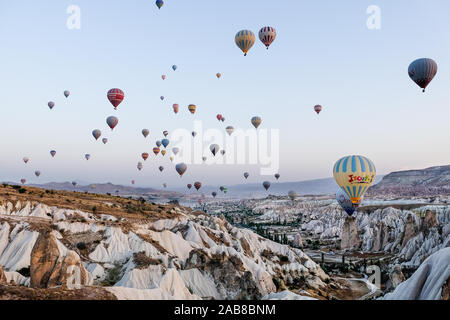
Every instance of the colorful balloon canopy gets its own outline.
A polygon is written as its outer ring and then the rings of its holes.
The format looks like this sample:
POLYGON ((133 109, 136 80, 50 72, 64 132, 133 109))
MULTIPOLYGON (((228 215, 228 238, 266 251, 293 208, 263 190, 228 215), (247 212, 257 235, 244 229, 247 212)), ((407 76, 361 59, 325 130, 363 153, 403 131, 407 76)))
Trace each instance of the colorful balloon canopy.
POLYGON ((221 114, 217 114, 216 118, 218 118, 216 119, 220 121, 222 119, 222 115, 221 114))
POLYGON ((180 163, 176 164, 175 168, 178 173, 180 176, 181 177, 182 177, 184 173, 185 173, 187 169, 187 165, 184 163, 180 163))
POLYGON ((162 151, 161 149, 161 153, 164 157, 166 153, 166 150, 163 149, 162 151))
POLYGON ((108 99, 115 109, 117 109, 118 105, 123 101, 124 97, 124 93, 121 89, 115 88, 113 88, 108 91, 107 96, 108 99))
POLYGON ((48 104, 48 106, 51 110, 55 105, 55 103, 53 101, 49 101, 48 104))
POLYGON ((119 121, 117 117, 113 116, 109 116, 106 120, 107 125, 111 128, 112 131, 116 126, 117 126, 118 122, 119 121))
POLYGON ((423 89, 424 93, 426 88, 436 75, 438 67, 436 62, 432 59, 428 58, 422 58, 414 61, 409 65, 408 72, 409 76, 419 87, 423 89))
POLYGON ((22 184, 25 184, 26 180, 26 179, 23 178, 20 180, 22 184))
POLYGON ((154 154, 156 155, 160 152, 160 148, 158 147, 154 147, 153 150, 154 154))
POLYGON ((148 159, 149 155, 149 154, 145 152, 141 154, 142 159, 145 161, 148 159))
POLYGON ((64 91, 64 95, 66 98, 69 97, 70 93, 70 91, 66 90, 64 91))
POLYGON ((156 146, 159 147, 162 145, 162 142, 159 140, 156 141, 156 146))
POLYGON ((264 186, 265 190, 268 190, 271 184, 269 181, 264 181, 263 184, 263 188, 264 186))
POLYGON ((163 134, 166 138, 168 134, 168 131, 165 130, 164 132, 163 130, 163 134))
POLYGON ((297 194, 296 192, 291 190, 291 191, 288 192, 288 196, 292 201, 295 200, 296 196, 297 198, 297 194))
POLYGON ((171 142, 167 139, 163 139, 161 142, 165 149, 169 144, 171 142))
POLYGON ((355 211, 356 209, 353 204, 350 198, 346 192, 341 188, 340 187, 336 193, 336 199, 339 204, 346 213, 351 216, 355 211))
POLYGON ((177 114, 179 110, 179 105, 177 104, 173 104, 173 110, 175 114, 177 114))
POLYGON ((141 131, 143 136, 146 138, 149 134, 149 129, 142 129, 142 131, 141 131))
POLYGON ((155 3, 159 10, 160 9, 162 9, 160 8, 164 5, 164 1, 162 0, 156 0, 156 1, 155 3))
POLYGON ((253 118, 252 116, 251 122, 253 126, 257 129, 261 123, 262 121, 262 119, 258 116, 254 116, 253 118))
POLYGON ((255 41, 255 36, 253 32, 249 30, 240 30, 235 36, 235 42, 238 47, 243 51, 245 57, 247 53, 253 45, 255 41))
POLYGON ((314 110, 318 115, 322 110, 322 106, 320 105, 316 105, 314 106, 314 110))
POLYGON ((259 32, 259 38, 261 42, 265 45, 268 50, 269 48, 269 47, 276 37, 276 32, 274 28, 269 26, 267 26, 262 28, 261 28, 259 32))
POLYGON ((162 75, 161 77, 163 81, 164 80, 166 79, 166 75, 162 75))
POLYGON ((360 204, 361 198, 376 178, 376 170, 372 161, 364 156, 356 155, 351 155, 339 159, 335 164, 333 170, 333 175, 337 183, 347 194, 355 207, 360 204))
POLYGON ((191 103, 188 107, 188 110, 192 113, 190 114, 194 114, 196 110, 196 105, 192 104, 191 103))
POLYGON ((202 185, 201 182, 198 181, 194 183, 194 186, 196 190, 199 190, 200 189, 202 185))
POLYGON ((98 139, 101 135, 102 134, 100 130, 98 129, 96 129, 92 131, 92 134, 95 139, 98 140, 98 139))
POLYGON ((217 73, 216 76, 219 80, 220 79, 222 75, 220 74, 222 73, 217 73))
POLYGON ((231 135, 234 131, 234 127, 230 126, 227 126, 226 129, 225 129, 228 134, 228 135, 232 136, 231 135))

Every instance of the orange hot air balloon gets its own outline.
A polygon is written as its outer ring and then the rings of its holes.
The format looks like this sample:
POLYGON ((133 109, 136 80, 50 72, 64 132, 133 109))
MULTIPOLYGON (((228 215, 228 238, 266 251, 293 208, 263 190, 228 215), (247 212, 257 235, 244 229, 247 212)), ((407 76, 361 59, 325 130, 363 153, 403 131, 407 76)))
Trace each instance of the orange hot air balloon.
POLYGON ((154 154, 156 155, 160 152, 160 148, 158 147, 154 147, 153 150, 154 154))
POLYGON ((175 114, 177 114, 179 110, 179 105, 177 104, 173 104, 173 110, 175 114))
POLYGON ((191 103, 188 107, 188 110, 192 113, 190 114, 194 114, 196 110, 196 105, 192 104, 191 103))
POLYGON ((218 79, 221 78, 222 74, 221 76, 221 73, 217 73, 216 76, 218 79))
POLYGON ((141 154, 143 155, 141 155, 144 161, 146 161, 149 156, 149 154, 145 152, 143 153, 141 154))

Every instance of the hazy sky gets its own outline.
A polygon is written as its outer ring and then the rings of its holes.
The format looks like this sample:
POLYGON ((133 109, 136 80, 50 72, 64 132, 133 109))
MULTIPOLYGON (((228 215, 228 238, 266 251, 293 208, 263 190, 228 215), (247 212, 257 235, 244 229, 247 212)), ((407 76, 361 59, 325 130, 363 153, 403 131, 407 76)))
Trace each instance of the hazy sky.
POLYGON ((142 152, 150 152, 163 130, 171 132, 178 128, 193 129, 193 120, 202 120, 204 128, 224 128, 228 125, 248 130, 251 116, 258 115, 263 119, 260 129, 280 129, 280 182, 330 177, 335 160, 347 154, 362 154, 373 160, 380 175, 396 170, 450 164, 450 86, 450 2, 446 0, 297 1, 235 0, 167 0, 159 11, 152 0, 118 1, 105 0, 13 1, 0 0, 0 34, 1 134, 0 180, 18 180, 23 177, 29 182, 66 181, 77 180, 128 184, 134 178, 137 185, 158 186, 165 182, 172 186, 199 180, 207 184, 231 184, 243 182, 242 172, 249 171, 251 183, 272 178, 259 175, 259 165, 191 165, 181 180, 167 156, 150 157, 141 173, 135 168, 142 152), (267 24, 277 29, 277 38, 268 51, 258 39, 246 58, 236 46, 233 37, 240 29, 250 29, 257 35, 258 30, 267 24), (438 61, 438 73, 425 94, 408 78, 407 69, 410 62, 420 57, 429 57, 438 61), (378 5, 381 10, 381 30, 369 30, 366 25, 368 5, 378 5), (81 10, 81 30, 69 30, 66 26, 68 5, 77 5, 81 10), (126 98, 115 112, 106 98, 107 89, 118 87, 125 91, 126 98), (119 116, 119 126, 112 132, 106 127, 105 118, 110 115, 119 116), (109 140, 107 145, 93 139, 90 132, 98 127, 109 140), (198 110, 194 117, 186 111, 188 103, 196 103, 198 110), (314 104, 322 104, 323 111, 318 117, 313 110, 314 104), (145 140, 140 133, 142 128, 150 128, 150 136, 145 140), (172 103, 180 103, 180 112, 176 116, 172 111, 172 103), (219 124, 214 116, 221 112, 227 119, 219 124), (52 99, 57 105, 50 111, 46 105, 52 99), (38 180, 33 173, 37 168, 43 172, 38 180), (62 94, 65 89, 72 91, 68 100, 62 94), (21 159, 28 155, 31 160, 26 166, 21 159), (52 148, 58 152, 52 160, 49 152, 52 148), (84 160, 84 153, 92 154, 91 161, 84 160), (162 174, 157 169, 160 164, 166 167, 162 174), (218 72, 223 73, 220 81, 214 76, 218 72), (171 71, 172 64, 179 66, 176 72, 171 71), (167 74, 167 80, 161 81, 161 74, 167 74))

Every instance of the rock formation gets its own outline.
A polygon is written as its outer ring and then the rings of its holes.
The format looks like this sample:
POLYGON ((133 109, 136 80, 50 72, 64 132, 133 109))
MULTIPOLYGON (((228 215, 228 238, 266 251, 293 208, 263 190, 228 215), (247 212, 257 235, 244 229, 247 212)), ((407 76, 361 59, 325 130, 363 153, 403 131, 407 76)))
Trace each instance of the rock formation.
POLYGON ((346 249, 350 250, 354 250, 358 249, 360 245, 360 241, 358 235, 358 228, 355 217, 350 217, 350 216, 345 219, 345 221, 342 229, 341 242, 341 248, 342 250, 346 249))

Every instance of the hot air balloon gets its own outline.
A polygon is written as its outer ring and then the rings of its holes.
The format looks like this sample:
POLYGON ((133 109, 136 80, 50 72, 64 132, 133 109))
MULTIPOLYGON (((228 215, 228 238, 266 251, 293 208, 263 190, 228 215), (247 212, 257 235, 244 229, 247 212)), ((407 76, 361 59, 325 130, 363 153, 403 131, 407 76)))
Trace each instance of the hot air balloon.
POLYGON ((158 147, 154 147, 153 150, 154 154, 156 155, 160 152, 160 148, 158 147))
POLYGON ((96 188, 95 184, 91 184, 91 189, 95 189, 96 188))
POLYGON ((134 185, 135 184, 135 180, 131 180, 131 183, 134 185))
POLYGON ((166 188, 167 188, 167 183, 163 183, 163 187, 166 188))
POLYGON ((105 145, 108 141, 108 139, 106 138, 102 138, 102 141, 105 145))
POLYGON ((166 79, 166 75, 162 75, 161 77, 163 81, 164 80, 166 79))
POLYGON ((336 193, 336 199, 337 201, 345 212, 349 215, 351 216, 355 211, 356 209, 353 204, 347 193, 341 188, 339 188, 339 189, 336 193))
POLYGON ((334 164, 333 173, 334 177, 337 183, 348 195, 354 206, 358 206, 364 193, 368 189, 375 179, 376 175, 376 170, 373 162, 364 156, 354 155, 350 155, 340 159, 334 164))
POLYGON ((144 136, 145 139, 149 134, 149 130, 147 129, 142 129, 142 131, 141 131, 143 136, 144 136))
POLYGON ((165 169, 164 168, 163 166, 159 166, 160 173, 161 172, 165 169))
POLYGON ((50 153, 53 158, 56 154, 56 151, 55 150, 51 150, 50 153))
POLYGON ((170 141, 167 139, 163 139, 161 142, 165 149, 167 146, 168 146, 170 141))
POLYGON ((92 134, 95 139, 98 140, 98 139, 101 135, 102 134, 100 130, 98 129, 96 129, 92 131, 92 134))
POLYGON ((85 154, 85 159, 88 160, 90 159, 90 154, 85 154))
POLYGON ((177 67, 177 65, 173 65, 172 67, 173 71, 176 71, 177 67))
POLYGON ((169 158, 172 163, 174 159, 174 156, 170 156, 169 158))
POLYGON ((164 5, 164 1, 160 0, 156 0, 156 2, 155 3, 159 10, 160 9, 162 9, 160 8, 164 5))
POLYGON ((188 107, 188 110, 192 113, 190 114, 194 114, 196 110, 196 105, 192 104, 191 103, 188 107))
POLYGON ((192 184, 187 184, 187 188, 190 189, 192 188, 192 184))
POLYGON ((231 135, 234 131, 234 127, 230 126, 227 126, 225 130, 226 130, 227 133, 231 136, 231 135))
POLYGON ((207 157, 205 156, 202 157, 203 162, 205 162, 207 159, 207 157))
POLYGON ((142 157, 145 162, 149 156, 149 154, 145 152, 141 154, 141 158, 142 157))
POLYGON ((297 193, 296 192, 291 190, 291 191, 288 192, 288 196, 293 202, 297 196, 297 193))
POLYGON ((64 95, 66 98, 69 97, 70 93, 70 91, 66 90, 64 91, 64 95))
POLYGON ((217 114, 216 118, 220 121, 222 119, 222 115, 221 114, 217 114))
POLYGON ((166 150, 163 149, 162 151, 161 149, 161 153, 164 157, 166 153, 166 150))
POLYGON ((314 110, 318 115, 322 110, 322 106, 320 105, 316 105, 314 106, 314 110))
POLYGON ((183 174, 184 174, 187 169, 187 165, 184 163, 180 163, 176 164, 175 168, 176 170, 180 176, 181 178, 183 174))
POLYGON ((163 130, 163 134, 166 138, 168 134, 168 131, 165 130, 164 132, 163 130))
POLYGON ((144 165, 140 162, 138 162, 137 167, 137 168, 139 171, 142 170, 143 166, 144 165))
POLYGON ((225 121, 225 117, 222 117, 221 120, 223 123, 225 121))
POLYGON ((25 184, 26 180, 26 179, 21 178, 23 179, 20 180, 22 184, 25 184))
POLYGON ((162 145, 162 142, 159 140, 156 141, 156 146, 159 147, 162 145))
POLYGON ((174 147, 173 149, 172 147, 172 152, 176 155, 177 155, 179 151, 180 151, 178 147, 174 147))
POLYGON ((24 157, 23 160, 25 164, 28 163, 29 159, 28 157, 24 157))
POLYGON ((194 188, 195 186, 196 190, 199 190, 200 189, 202 185, 200 181, 199 183, 198 181, 194 183, 194 188))
POLYGON ((265 45, 268 50, 269 48, 269 47, 276 37, 276 32, 274 28, 269 26, 267 26, 262 28, 261 28, 259 32, 259 38, 261 42, 265 45))
POLYGON ((115 109, 117 109, 118 105, 123 101, 124 97, 124 93, 121 89, 115 88, 108 90, 107 97, 108 99, 115 109))
POLYGON ((280 178, 280 174, 279 173, 275 173, 277 174, 274 174, 274 177, 278 180, 280 178))
POLYGON ((216 154, 219 150, 219 146, 217 144, 213 144, 211 145, 210 146, 210 150, 215 157, 216 154))
POLYGON ((220 153, 223 155, 225 155, 225 150, 221 150, 220 153))
POLYGON ((179 105, 177 104, 173 104, 173 110, 175 114, 177 114, 179 110, 179 105))
POLYGON ((199 205, 202 205, 203 201, 200 197, 198 200, 197 200, 199 205))
POLYGON ((166 98, 164 96, 160 96, 161 101, 162 101, 166 98))
POLYGON ((48 104, 48 106, 51 110, 55 105, 55 103, 53 101, 49 101, 48 104))
POLYGON ((426 88, 436 75, 438 67, 436 62, 432 59, 426 58, 422 58, 414 61, 409 65, 408 72, 409 76, 419 87, 423 89, 424 93, 426 88))
POLYGON ((269 181, 264 181, 263 184, 263 188, 264 186, 265 190, 268 190, 271 184, 269 181))
POLYGON ((223 192, 226 194, 228 190, 227 189, 225 186, 223 192))
POLYGON ((251 120, 252 125, 257 129, 261 123, 262 121, 260 117, 256 116, 254 116, 251 120))
POLYGON ((75 187, 77 184, 77 182, 76 181, 72 181, 72 185, 75 187))
POLYGON ((246 180, 249 176, 249 173, 248 172, 244 172, 244 176, 246 180))
POLYGON ((217 73, 216 76, 218 79, 221 78, 222 74, 221 76, 221 73, 217 73))
POLYGON ((112 131, 116 126, 118 123, 118 118, 114 116, 109 116, 106 120, 107 125, 111 128, 112 131))
POLYGON ((213 191, 212 194, 213 197, 215 198, 217 196, 217 192, 213 191))
POLYGON ((36 177, 39 177, 41 174, 42 173, 38 170, 36 170, 35 173, 36 177))
POLYGON ((194 137, 197 135, 197 132, 194 131, 193 130, 191 134, 193 138, 194 137))
POLYGON ((249 30, 241 30, 236 34, 235 38, 235 42, 238 47, 244 52, 244 56, 246 56, 248 52, 253 45, 255 41, 255 36, 253 32, 249 30))
POLYGON ((225 187, 223 186, 221 186, 219 187, 220 191, 224 191, 225 187))

